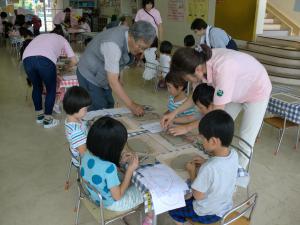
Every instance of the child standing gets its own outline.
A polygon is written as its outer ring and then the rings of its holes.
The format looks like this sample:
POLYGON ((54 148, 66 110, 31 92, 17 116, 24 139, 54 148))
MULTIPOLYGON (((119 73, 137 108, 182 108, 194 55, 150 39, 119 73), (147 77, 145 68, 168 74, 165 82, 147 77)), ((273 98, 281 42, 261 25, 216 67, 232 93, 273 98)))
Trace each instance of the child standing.
POLYGON ((169 71, 170 70, 171 54, 173 46, 169 41, 162 41, 160 47, 160 55, 159 59, 160 65, 161 79, 160 77, 159 87, 165 87, 164 79, 169 71))
MULTIPOLYGON (((185 91, 187 87, 187 82, 183 80, 180 76, 176 76, 176 74, 174 73, 168 73, 165 78, 165 82, 167 86, 167 89, 170 95, 169 97, 168 106, 168 110, 166 113, 172 112, 173 111, 181 105, 187 98, 185 91)), ((190 122, 196 118, 194 116, 195 112, 194 107, 192 107, 187 110, 179 114, 175 120, 173 121, 176 123, 186 123, 190 122)))
POLYGON ((159 62, 157 61, 157 57, 156 53, 158 45, 158 43, 157 39, 155 39, 150 48, 149 48, 144 51, 144 56, 146 61, 145 64, 145 69, 143 74, 143 78, 146 80, 150 80, 157 76, 158 71, 157 68, 159 66, 159 62))
POLYGON ((81 119, 87 114, 87 108, 91 103, 91 99, 88 93, 84 88, 76 86, 72 86, 74 87, 69 88, 66 93, 63 100, 63 108, 67 115, 65 122, 65 133, 68 141, 70 145, 70 149, 72 153, 72 161, 75 166, 79 167, 79 156, 84 154, 86 150, 87 128, 87 122, 85 122, 81 119))
POLYGON ((234 133, 234 123, 232 118, 229 114, 222 110, 215 110, 205 115, 200 122, 199 127, 199 133, 203 140, 203 145, 206 150, 214 156, 207 160, 205 160, 199 156, 195 157, 191 162, 187 163, 186 168, 192 182, 192 190, 193 198, 186 200, 186 206, 182 208, 176 209, 169 212, 170 216, 174 219, 176 224, 179 225, 183 224, 186 220, 186 218, 190 218, 192 221, 207 224, 214 223, 220 220, 223 215, 232 208, 233 203, 232 198, 236 182, 238 167, 238 155, 233 149, 229 149, 234 133), (198 174, 196 173, 196 165, 201 165, 198 174))

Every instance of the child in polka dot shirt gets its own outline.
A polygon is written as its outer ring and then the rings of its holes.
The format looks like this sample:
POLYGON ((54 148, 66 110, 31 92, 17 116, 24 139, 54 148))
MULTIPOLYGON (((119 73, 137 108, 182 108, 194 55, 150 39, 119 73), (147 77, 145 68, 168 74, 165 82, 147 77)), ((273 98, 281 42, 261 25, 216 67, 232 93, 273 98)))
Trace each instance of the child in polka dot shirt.
POLYGON ((72 161, 75 166, 79 166, 79 156, 84 154, 86 150, 87 127, 87 123, 81 119, 86 115, 88 105, 91 105, 91 99, 88 93, 85 89, 81 87, 74 86, 69 88, 66 93, 63 100, 63 107, 67 115, 65 122, 65 133, 70 145, 70 150, 72 154, 72 161))
MULTIPOLYGON (((141 192, 133 185, 131 185, 131 180, 133 173, 138 167, 139 164, 137 155, 130 153, 121 154, 127 141, 127 131, 124 125, 115 119, 108 117, 102 117, 95 122, 90 129, 87 139, 87 151, 82 158, 80 172, 83 179, 84 179, 96 188, 101 194, 103 201, 104 208, 114 211, 124 211, 129 210, 137 206, 143 202, 143 198, 141 192), (122 180, 119 178, 118 169, 120 161, 129 163, 122 180)), ((100 204, 98 196, 91 190, 91 197, 96 204, 100 204)))

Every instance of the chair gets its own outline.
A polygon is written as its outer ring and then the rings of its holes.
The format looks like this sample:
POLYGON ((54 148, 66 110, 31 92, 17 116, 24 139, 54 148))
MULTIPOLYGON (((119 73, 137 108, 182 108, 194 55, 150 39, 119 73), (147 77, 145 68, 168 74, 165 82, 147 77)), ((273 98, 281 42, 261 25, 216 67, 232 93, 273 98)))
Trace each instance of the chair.
MULTIPOLYGON (((70 186, 70 179, 71 169, 74 168, 78 170, 79 168, 80 163, 80 159, 79 159, 75 156, 73 154, 70 148, 69 149, 69 150, 71 157, 68 169, 67 177, 64 187, 65 190, 68 190, 70 186)), ((78 173, 77 174, 78 176, 78 173)), ((78 177, 77 178, 78 180, 78 177)))
POLYGON ((282 142, 283 136, 285 132, 286 128, 297 127, 298 127, 297 134, 297 136, 295 148, 296 150, 298 147, 299 138, 300 132, 300 125, 292 122, 288 120, 286 116, 284 118, 277 116, 273 116, 271 117, 264 118, 263 123, 261 129, 262 129, 264 123, 271 125, 271 126, 276 128, 279 129, 279 142, 277 146, 276 150, 274 153, 276 156, 279 151, 280 147, 280 146, 282 142))
MULTIPOLYGON (((257 201, 257 195, 255 192, 253 195, 243 202, 225 214, 221 219, 221 220, 215 223, 209 225, 249 225, 251 220, 251 217, 257 201), (246 213, 250 213, 248 217, 245 216, 246 213)), ((194 225, 204 225, 201 223, 197 223, 190 220, 189 221, 190 223, 194 225)))
MULTIPOLYGON (((239 155, 243 157, 247 160, 247 164, 245 168, 244 168, 248 174, 249 174, 251 164, 253 155, 253 148, 248 142, 236 135, 234 135, 233 140, 230 146, 236 150, 239 154, 239 155), (245 152, 245 151, 241 146, 243 145, 249 148, 249 153, 245 152)), ((249 197, 249 185, 247 185, 247 197, 249 197)))
MULTIPOLYGON (((150 80, 154 80, 154 89, 156 93, 158 90, 158 86, 159 78, 158 80, 159 70, 159 65, 154 63, 146 62, 144 68, 145 66, 145 70, 154 71, 152 72, 156 75, 150 80)), ((144 79, 144 85, 145 83, 146 79, 145 81, 144 79)))
POLYGON ((78 197, 76 218, 75 225, 78 225, 79 219, 79 213, 81 201, 83 201, 84 204, 88 210, 92 215, 101 225, 105 225, 111 223, 115 221, 120 220, 126 224, 127 224, 124 218, 139 211, 140 219, 140 225, 142 222, 142 217, 141 210, 139 210, 140 206, 144 205, 142 204, 128 211, 122 212, 117 212, 105 209, 103 205, 102 197, 100 192, 97 190, 88 182, 81 177, 80 170, 78 170, 78 177, 77 181, 78 185, 78 197), (90 193, 88 189, 89 189, 96 193, 99 198, 100 206, 97 206, 91 198, 90 193))

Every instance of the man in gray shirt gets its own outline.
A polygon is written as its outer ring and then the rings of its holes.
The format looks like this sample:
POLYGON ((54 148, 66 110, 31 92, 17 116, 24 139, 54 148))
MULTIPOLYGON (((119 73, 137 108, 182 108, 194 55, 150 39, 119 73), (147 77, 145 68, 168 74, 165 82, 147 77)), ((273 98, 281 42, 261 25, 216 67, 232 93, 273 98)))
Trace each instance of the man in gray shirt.
POLYGON ((207 45, 211 48, 226 48, 230 49, 237 50, 237 46, 235 42, 223 29, 215 27, 208 25, 207 24, 203 19, 198 18, 196 19, 195 19, 191 25, 191 28, 198 37, 200 37, 200 43, 198 43, 198 45, 202 44, 206 44, 207 45))
POLYGON ((79 85, 85 88, 89 93, 92 99, 92 104, 88 111, 114 107, 114 100, 112 95, 112 91, 116 94, 135 115, 143 115, 144 111, 142 106, 134 102, 127 94, 123 88, 119 78, 121 70, 131 62, 131 55, 138 55, 143 53, 145 49, 149 48, 156 36, 155 28, 148 22, 140 21, 133 24, 128 30, 128 27, 120 26, 106 30, 98 34, 88 45, 80 59, 78 65, 77 74, 79 85))

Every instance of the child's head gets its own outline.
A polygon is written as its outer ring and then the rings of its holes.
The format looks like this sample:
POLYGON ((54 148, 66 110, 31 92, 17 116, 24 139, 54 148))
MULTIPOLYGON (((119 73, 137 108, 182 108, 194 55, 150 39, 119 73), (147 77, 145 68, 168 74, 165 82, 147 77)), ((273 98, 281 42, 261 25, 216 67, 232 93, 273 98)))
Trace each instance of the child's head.
POLYGON ((113 163, 118 166, 120 161, 121 153, 127 141, 127 131, 124 125, 120 122, 110 117, 105 116, 97 120, 92 126, 89 131, 87 138, 87 149, 94 155, 105 161, 109 161, 113 163))
POLYGON ((185 91, 187 87, 187 83, 186 81, 182 79, 182 77, 177 75, 177 74, 172 72, 171 74, 170 72, 166 74, 165 81, 167 86, 168 92, 174 97, 178 96, 180 94, 184 91, 185 91))
POLYGON ((81 17, 78 21, 79 24, 83 24, 86 23, 86 18, 85 17, 81 17))
POLYGON ((89 94, 84 88, 76 86, 72 86, 74 87, 69 88, 66 93, 63 100, 63 108, 67 115, 74 116, 78 119, 82 119, 85 115, 87 111, 87 106, 91 105, 92 101, 89 95, 89 94))
POLYGON ((193 35, 186 35, 184 38, 184 46, 187 47, 193 47, 195 44, 195 40, 193 35))
POLYGON ((164 54, 168 54, 170 55, 172 51, 173 46, 171 42, 167 41, 162 41, 160 47, 160 53, 164 54))
POLYGON ((232 118, 228 113, 223 110, 213 110, 207 114, 200 120, 199 127, 199 134, 204 137, 203 138, 203 145, 205 149, 209 152, 212 152, 221 148, 222 147, 229 147, 232 141, 234 133, 234 122, 232 118))
POLYGON ((21 36, 26 39, 27 38, 32 38, 34 36, 32 32, 26 28, 24 27, 20 27, 19 31, 20 35, 21 36))
POLYGON ((199 84, 195 89, 192 96, 194 104, 197 106, 201 114, 204 115, 208 113, 208 112, 212 110, 212 106, 214 94, 215 89, 213 88, 215 87, 210 86, 205 83, 201 83, 203 84, 199 84))

